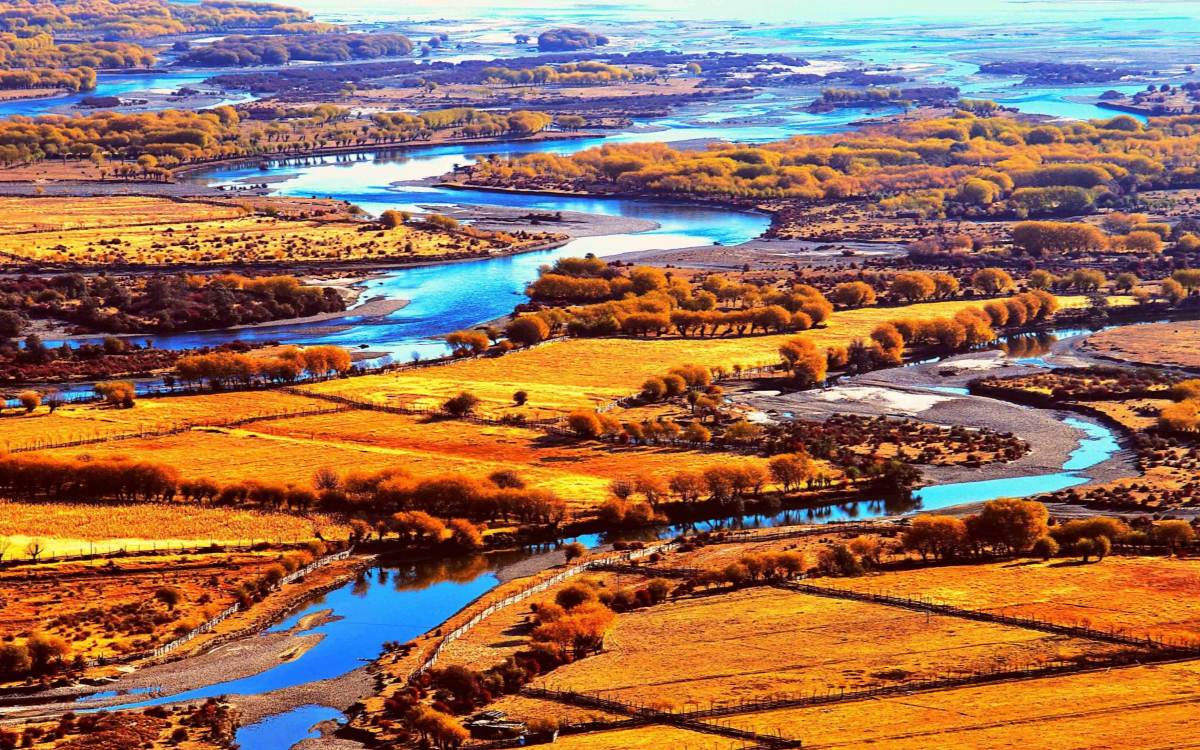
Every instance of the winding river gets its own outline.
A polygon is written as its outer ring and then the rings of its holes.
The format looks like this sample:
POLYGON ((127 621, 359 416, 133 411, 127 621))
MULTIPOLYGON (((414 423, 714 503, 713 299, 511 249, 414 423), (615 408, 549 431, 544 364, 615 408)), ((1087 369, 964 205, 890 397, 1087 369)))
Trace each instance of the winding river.
MULTIPOLYGON (((495 553, 434 562, 377 565, 356 580, 314 600, 268 632, 291 630, 306 617, 328 611, 316 626, 303 632, 320 635, 322 640, 296 658, 249 677, 215 683, 187 692, 138 699, 121 707, 132 708, 232 694, 257 695, 344 675, 377 657, 386 641, 407 641, 425 633, 501 582, 497 570, 546 551, 542 548, 517 552, 495 553)), ((911 500, 862 500, 815 508, 781 511, 771 515, 749 514, 642 529, 620 535, 591 534, 561 541, 579 541, 592 548, 620 539, 666 539, 685 533, 724 528, 764 528, 797 524, 858 520, 943 508, 1004 497, 1027 497, 1088 482, 1087 470, 1108 460, 1119 450, 1117 436, 1104 425, 1067 415, 1062 421, 1079 431, 1079 441, 1059 472, 1004 479, 935 485, 919 489, 911 500)), ((237 740, 245 750, 283 750, 315 734, 310 729, 315 722, 340 719, 340 713, 326 706, 307 705, 240 729, 237 740)), ((86 699, 78 705, 86 711, 86 699)))
MULTIPOLYGON (((389 270, 366 281, 364 296, 411 300, 407 306, 381 319, 347 318, 323 333, 292 325, 152 337, 158 347, 187 348, 235 340, 362 345, 397 358, 438 356, 445 352, 438 335, 508 314, 540 266, 559 257, 589 253, 604 256, 629 251, 740 243, 758 236, 769 226, 766 215, 652 201, 526 195, 439 189, 428 181, 481 154, 564 153, 613 142, 772 141, 803 133, 836 132, 867 116, 889 112, 848 110, 813 115, 766 92, 741 100, 681 111, 606 138, 422 147, 382 154, 355 154, 213 170, 191 177, 213 184, 269 183, 277 195, 330 197, 349 201, 376 215, 386 208, 413 209, 448 204, 511 207, 540 212, 569 211, 648 220, 656 225, 648 231, 575 239, 553 250, 501 258, 389 270)), ((296 658, 249 677, 215 683, 188 692, 131 700, 129 708, 229 694, 256 695, 345 675, 378 656, 385 641, 407 641, 431 629, 499 583, 498 568, 539 552, 531 550, 432 563, 376 566, 360 578, 313 601, 271 630, 293 629, 304 617, 329 609, 332 614, 307 631, 322 636, 318 643, 296 658)), ((909 504, 869 500, 771 515, 734 516, 696 524, 666 526, 642 531, 649 537, 668 538, 683 532, 718 527, 760 527, 878 517, 920 509, 930 510, 1005 496, 1029 496, 1087 482, 1087 471, 1118 451, 1116 436, 1106 427, 1069 416, 1063 420, 1080 432, 1079 444, 1059 472, 1019 478, 924 487, 909 504)), ((1083 87, 1015 90, 996 81, 964 83, 974 65, 948 66, 946 74, 969 95, 1007 94, 1002 103, 1055 116, 1096 117, 1107 113, 1072 97, 1099 93, 1083 87)), ((245 750, 283 750, 310 736, 314 722, 341 717, 339 712, 325 706, 305 706, 240 729, 237 740, 245 750)), ((157 80, 143 76, 105 76, 95 95, 120 94, 147 88, 171 89, 200 81, 173 74, 157 80)), ((73 95, 35 102, 0 104, 0 114, 34 114, 79 100, 73 95)), ((900 62, 920 52, 900 53, 881 45, 874 62, 900 62)), ((612 540, 591 534, 579 540, 592 547, 612 540)))

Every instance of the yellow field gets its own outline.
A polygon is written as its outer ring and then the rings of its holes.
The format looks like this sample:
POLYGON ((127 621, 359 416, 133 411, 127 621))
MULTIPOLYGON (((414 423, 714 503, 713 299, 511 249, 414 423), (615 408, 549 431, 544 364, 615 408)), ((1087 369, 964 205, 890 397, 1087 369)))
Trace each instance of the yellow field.
POLYGON ((248 211, 240 205, 198 201, 178 201, 161 198, 129 196, 111 196, 100 198, 59 197, 24 198, 0 197, 0 234, 5 235, 21 232, 58 232, 94 228, 230 219, 241 217, 248 211))
MULTIPOLYGON (((319 468, 329 467, 339 471, 369 471, 401 466, 418 476, 460 471, 481 478, 498 469, 515 469, 532 486, 557 492, 576 513, 594 507, 607 499, 610 480, 645 473, 664 475, 686 468, 698 470, 729 461, 728 455, 715 452, 644 447, 634 448, 554 439, 541 432, 526 428, 478 425, 450 420, 427 422, 420 418, 361 411, 258 422, 236 429, 202 429, 166 437, 139 439, 47 451, 50 456, 69 457, 83 453, 96 458, 123 455, 176 466, 184 477, 207 477, 221 482, 266 478, 280 482, 307 483, 319 468)), ((764 459, 748 458, 744 460, 766 463, 764 459)))
POLYGON ((848 690, 931 678, 941 674, 983 671, 997 667, 1034 664, 1104 650, 1095 644, 1012 627, 939 617, 878 605, 829 599, 771 589, 750 589, 726 595, 686 600, 619 616, 602 653, 559 668, 545 678, 544 683, 579 692, 602 691, 605 696, 628 702, 689 711, 741 700, 843 687, 848 690))
MULTIPOLYGON (((834 313, 827 327, 798 334, 775 335, 722 339, 636 339, 618 338, 562 340, 495 358, 470 359, 444 366, 327 382, 310 386, 314 392, 334 393, 354 398, 422 407, 436 407, 449 397, 467 389, 485 401, 488 413, 515 411, 511 398, 516 390, 525 390, 529 396, 528 409, 557 412, 596 406, 636 392, 649 376, 663 374, 672 367, 692 363, 732 369, 735 364, 747 368, 780 363, 778 348, 783 341, 801 334, 820 346, 843 345, 867 336, 879 323, 902 317, 949 317, 962 308, 980 304, 969 300, 920 304, 899 308, 865 308, 834 313)), ((1083 297, 1060 297, 1064 308, 1087 302, 1083 297)))
POLYGON ((1102 630, 1113 628, 1136 635, 1151 634, 1177 639, 1196 639, 1200 632, 1200 560, 1139 557, 1110 557, 1095 565, 1076 565, 1069 561, 1046 563, 1037 562, 938 567, 892 573, 867 578, 839 580, 830 584, 860 590, 867 589, 899 595, 917 595, 968 608, 1001 610, 1009 614, 1039 617, 1066 624, 1082 624, 1102 630))
POLYGON ((189 218, 152 224, 83 228, 0 236, 0 253, 8 263, 15 258, 25 261, 96 264, 225 264, 246 262, 379 260, 399 258, 423 259, 463 255, 485 255, 508 249, 496 241, 402 227, 386 231, 370 228, 365 222, 338 220, 292 220, 261 216, 237 216, 208 219, 189 218))
POLYGON ((275 391, 235 392, 138 400, 132 409, 116 409, 96 403, 61 407, 51 414, 45 405, 29 415, 11 411, 0 420, 0 446, 8 450, 31 445, 90 439, 145 431, 160 430, 186 425, 219 423, 241 418, 332 407, 329 402, 275 391))
POLYGON ((319 514, 306 517, 291 514, 173 504, 96 505, 61 503, 0 502, 0 545, 9 544, 5 558, 26 558, 26 546, 32 538, 44 543, 47 555, 66 555, 127 549, 132 550, 181 546, 192 547, 209 543, 239 544, 254 540, 302 541, 315 538, 318 531, 327 539, 347 538, 349 532, 339 523, 319 514))
MULTIPOLYGON (((811 709, 775 711, 729 718, 733 726, 772 732, 778 729, 786 736, 803 739, 805 748, 859 748, 867 746, 884 750, 926 750, 933 747, 990 750, 1053 748, 1057 750, 1091 750, 1110 747, 1167 750, 1196 747, 1195 716, 1200 703, 1200 663, 1191 663, 1141 667, 904 696, 811 709)), ((591 749, 627 747, 631 745, 611 744, 604 732, 577 747, 591 749)))
POLYGON ((1180 321, 1175 322, 1140 325, 1124 326, 1092 335, 1086 341, 1085 347, 1107 357, 1145 366, 1162 365, 1191 368, 1200 367, 1200 339, 1196 338, 1200 330, 1200 321, 1180 321))

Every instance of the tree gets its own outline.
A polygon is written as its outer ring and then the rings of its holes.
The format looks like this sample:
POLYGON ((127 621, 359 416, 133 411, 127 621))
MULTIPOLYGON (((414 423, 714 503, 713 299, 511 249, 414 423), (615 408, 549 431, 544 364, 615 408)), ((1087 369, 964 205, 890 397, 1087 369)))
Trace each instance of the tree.
POLYGON ((1087 563, 1092 555, 1097 554, 1096 541, 1090 538, 1081 538, 1075 542, 1072 548, 1075 554, 1079 555, 1084 563, 1087 563))
POLYGON ((513 401, 518 406, 524 406, 528 401, 528 393, 524 390, 519 390, 513 393, 513 401))
POLYGON ((388 209, 381 213, 379 221, 381 226, 385 229, 395 229, 400 227, 407 223, 411 215, 405 212, 392 209, 388 209))
POLYGON ((32 670, 36 672, 43 672, 48 670, 52 665, 59 664, 71 653, 71 645, 64 639, 56 635, 34 632, 26 641, 25 646, 29 655, 32 670))
POLYGON ((446 336, 446 342, 451 348, 454 356, 466 356, 477 355, 487 350, 490 341, 484 331, 472 330, 463 330, 451 333, 446 336))
POLYGON ((550 335, 550 327, 542 317, 534 315, 525 315, 517 318, 508 324, 505 330, 505 334, 511 342, 520 346, 532 346, 545 340, 550 335))
POLYGON ((569 563, 585 555, 586 553, 586 547, 582 544, 578 542, 572 542, 563 546, 565 560, 569 563))
POLYGON ((825 575, 853 577, 860 576, 865 572, 859 560, 845 544, 834 544, 834 545, 822 547, 818 554, 817 566, 819 571, 825 575))
POLYGON ((903 533, 901 541, 905 550, 918 552, 924 560, 931 555, 944 559, 956 556, 965 545, 967 540, 967 529, 965 523, 959 518, 943 515, 922 515, 913 519, 908 530, 903 533))
POLYGON ((1028 280, 1029 287, 1033 289, 1049 289, 1055 282, 1055 276, 1049 272, 1042 269, 1036 269, 1030 273, 1028 280))
POLYGON ((458 549, 471 551, 484 548, 484 540, 479 528, 468 520, 460 518, 453 518, 448 522, 447 527, 450 532, 449 543, 458 549))
POLYGON ((445 412, 453 417, 460 418, 471 415, 482 401, 473 394, 467 391, 463 391, 443 403, 442 407, 445 412))
POLYGON ((109 381, 95 384, 94 389, 97 394, 104 398, 105 402, 110 405, 122 408, 132 408, 135 402, 136 390, 133 383, 126 381, 109 381))
POLYGON ((1124 237, 1124 246, 1127 251, 1153 255, 1157 255, 1161 253, 1163 249, 1163 244, 1162 239, 1156 232, 1150 231, 1133 231, 1124 237))
POLYGON ((594 411, 586 410, 578 410, 568 415, 567 422, 570 429, 578 436, 582 438, 597 438, 604 434, 604 427, 599 417, 594 411))
POLYGON ((1080 291, 1087 292, 1092 292, 1097 290, 1105 283, 1106 279, 1104 273, 1096 269, 1076 269, 1069 274, 1068 278, 1072 286, 1080 291))
POLYGON ((1019 553, 1027 549, 1039 538, 1046 535, 1048 530, 1047 521, 1049 512, 1041 502, 1016 499, 999 499, 987 502, 978 516, 977 528, 980 541, 990 544, 998 549, 1012 553, 1019 553))
POLYGON ((1014 287, 1012 276, 1002 269, 996 268, 984 268, 972 275, 972 285, 987 294, 994 295, 1014 287))
POLYGON ((927 274, 920 272, 907 272, 898 274, 893 278, 890 291, 897 298, 911 302, 916 302, 928 299, 933 295, 937 287, 933 279, 927 274))
POLYGON ((469 739, 470 735, 451 715, 423 705, 419 705, 407 722, 427 743, 440 750, 448 750, 459 747, 469 739))
POLYGON ((14 643, 0 643, 0 676, 12 679, 26 674, 32 669, 32 661, 25 645, 14 643))
POLYGON ((1195 530, 1186 521, 1176 520, 1168 520, 1156 524, 1152 530, 1152 538, 1157 542, 1166 546, 1171 554, 1177 554, 1181 548, 1192 542, 1196 537, 1195 530))
POLYGON ((828 298, 831 302, 848 307, 859 307, 873 305, 876 301, 876 294, 874 288, 862 281, 853 281, 839 284, 829 293, 828 298))
POLYGON ((1139 284, 1139 278, 1134 273, 1124 272, 1117 275, 1114 281, 1114 287, 1117 291, 1130 292, 1139 284))
POLYGON ((171 586, 162 586, 155 589, 154 593, 154 597, 165 604, 169 609, 173 610, 183 598, 182 593, 178 588, 171 586))
POLYGON ((827 354, 805 337, 797 337, 788 340, 778 349, 785 365, 791 372, 798 386, 805 388, 814 386, 824 381, 827 375, 828 359, 827 354))
POLYGON ((41 393, 31 390, 21 391, 18 397, 19 402, 26 411, 27 414, 31 413, 41 405, 41 393))
POLYGON ((1060 547, 1058 543, 1053 537, 1047 536, 1042 536, 1036 540, 1031 549, 1031 554, 1036 557, 1040 558, 1044 561, 1047 561, 1058 554, 1060 547))
POLYGON ((39 539, 31 539, 25 546, 25 553, 27 557, 36 562, 45 552, 47 548, 44 542, 39 539))
POLYGON ((1182 284, 1172 278, 1166 278, 1161 282, 1160 295, 1168 302, 1173 305, 1177 305, 1187 297, 1187 292, 1182 284))
POLYGON ((772 479, 783 488, 784 492, 789 492, 794 488, 799 488, 802 483, 810 482, 817 474, 816 466, 807 454, 799 453, 795 454, 784 454, 773 457, 769 463, 769 469, 772 479))

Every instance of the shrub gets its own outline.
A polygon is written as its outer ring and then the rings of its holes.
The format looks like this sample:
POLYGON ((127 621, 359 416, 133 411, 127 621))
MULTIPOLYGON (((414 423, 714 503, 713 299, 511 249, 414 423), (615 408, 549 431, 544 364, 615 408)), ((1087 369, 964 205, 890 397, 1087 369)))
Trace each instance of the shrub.
POLYGON ((464 391, 442 403, 442 408, 448 415, 458 418, 469 416, 476 410, 481 401, 478 397, 468 391, 464 391))

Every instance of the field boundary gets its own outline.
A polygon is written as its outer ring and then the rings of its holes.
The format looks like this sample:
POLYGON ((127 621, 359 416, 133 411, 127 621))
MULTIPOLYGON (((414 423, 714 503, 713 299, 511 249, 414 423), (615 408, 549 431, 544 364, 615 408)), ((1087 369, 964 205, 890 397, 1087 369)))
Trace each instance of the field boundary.
POLYGON ((455 641, 465 635, 491 615, 498 611, 528 598, 562 582, 590 570, 601 568, 603 564, 635 560, 655 553, 669 550, 678 545, 674 541, 587 561, 573 566, 537 583, 526 587, 500 600, 489 605, 452 631, 441 638, 438 643, 419 665, 409 673, 406 682, 411 683, 437 664, 442 652, 455 641))
MULTIPOLYGON (((236 602, 224 610, 186 633, 169 642, 150 650, 114 657, 103 657, 86 661, 85 665, 89 667, 137 661, 142 659, 155 660, 167 655, 201 635, 210 632, 219 624, 243 609, 241 602, 236 602)), ((353 546, 345 550, 325 556, 282 578, 270 591, 276 591, 288 584, 302 578, 320 568, 337 561, 349 558, 353 551, 353 546)))
POLYGON ((169 427, 106 435, 99 435, 95 437, 53 442, 34 441, 29 443, 5 446, 8 453, 32 452, 147 438, 163 437, 181 434, 200 428, 223 427, 235 427, 256 422, 324 415, 353 410, 346 406, 329 407, 298 410, 287 410, 279 412, 259 414, 235 419, 204 419, 174 423, 169 427))
POLYGON ((564 734, 629 728, 646 724, 668 724, 701 731, 699 726, 718 727, 702 720, 743 715, 783 709, 795 709, 893 697, 917 693, 1024 680, 1031 680, 1172 662, 1195 661, 1200 655, 1171 650, 1148 654, 1115 654, 1105 658, 1079 662, 1059 661, 1042 665, 960 675, 938 677, 914 682, 852 690, 829 687, 804 694, 749 700, 702 710, 677 712, 669 709, 658 709, 603 697, 596 693, 585 693, 549 688, 527 687, 520 692, 527 697, 606 711, 630 717, 635 721, 591 722, 563 727, 564 734))
POLYGON ((818 596, 878 604, 946 616, 1005 625, 1071 637, 1145 649, 1152 651, 1169 651, 1196 655, 1200 659, 1200 644, 1173 641, 1148 635, 1141 638, 1120 633, 1114 630, 1106 631, 1080 626, 1064 625, 1032 617, 1022 617, 937 603, 926 599, 903 597, 880 593, 860 592, 793 581, 788 582, 776 581, 769 584, 778 588, 818 596))

